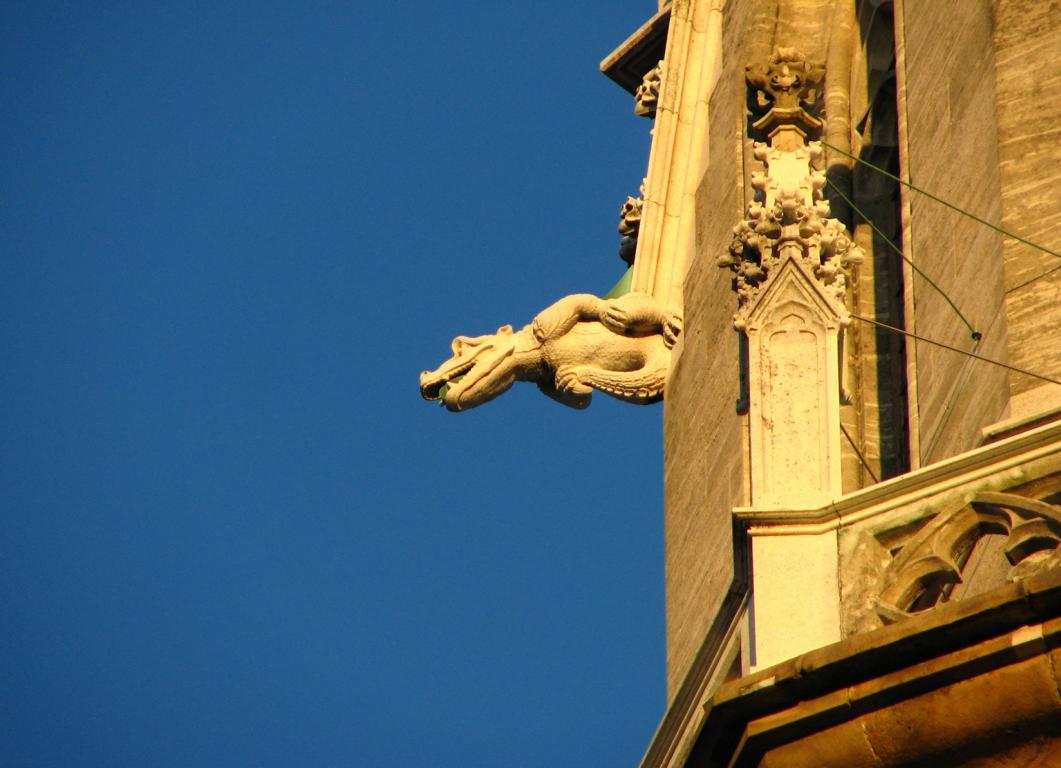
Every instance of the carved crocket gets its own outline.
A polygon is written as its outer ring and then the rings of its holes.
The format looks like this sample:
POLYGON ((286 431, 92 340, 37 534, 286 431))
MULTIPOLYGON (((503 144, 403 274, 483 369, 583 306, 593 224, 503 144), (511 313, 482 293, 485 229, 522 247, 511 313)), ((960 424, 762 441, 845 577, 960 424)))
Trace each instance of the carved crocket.
POLYGON ((510 325, 499 328, 497 333, 476 337, 457 337, 452 343, 453 355, 434 371, 424 371, 420 377, 421 395, 427 400, 441 400, 449 411, 468 410, 498 397, 517 381, 534 381, 545 395, 573 408, 587 408, 595 389, 630 403, 651 403, 662 399, 673 347, 681 330, 681 317, 646 294, 630 293, 615 299, 603 299, 585 293, 565 297, 539 313, 531 324, 515 332, 510 325))

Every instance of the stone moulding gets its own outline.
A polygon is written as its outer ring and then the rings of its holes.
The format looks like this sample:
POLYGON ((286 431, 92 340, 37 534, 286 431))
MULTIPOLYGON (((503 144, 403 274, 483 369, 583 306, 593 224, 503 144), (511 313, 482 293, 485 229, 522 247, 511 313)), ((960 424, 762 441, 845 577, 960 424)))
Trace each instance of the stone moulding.
POLYGON ((659 94, 648 167, 643 215, 632 282, 635 290, 651 295, 661 302, 680 307, 684 300, 684 283, 687 263, 695 252, 696 218, 695 197, 703 169, 702 162, 705 155, 708 105, 721 68, 722 11, 724 0, 679 2, 665 12, 670 18, 665 50, 640 72, 638 80, 660 59, 665 61, 666 74, 659 94))
POLYGON ((626 402, 644 404, 659 401, 663 396, 673 348, 681 331, 681 314, 644 294, 629 293, 614 299, 603 299, 585 293, 562 298, 538 314, 532 323, 517 331, 503 325, 496 333, 475 337, 459 336, 452 341, 452 356, 433 371, 424 371, 420 377, 421 394, 427 400, 440 400, 449 411, 464 411, 489 401, 506 392, 516 380, 535 382, 543 393, 566 406, 580 409, 589 406, 594 389, 626 402))

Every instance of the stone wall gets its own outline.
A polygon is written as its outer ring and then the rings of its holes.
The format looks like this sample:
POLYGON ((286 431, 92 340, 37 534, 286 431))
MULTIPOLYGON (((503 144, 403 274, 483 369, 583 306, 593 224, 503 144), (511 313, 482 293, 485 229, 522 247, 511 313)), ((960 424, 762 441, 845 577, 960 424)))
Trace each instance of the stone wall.
MULTIPOLYGON (((1061 68, 1056 64, 1061 46, 1061 2, 1057 0, 996 0, 994 7, 995 86, 997 94, 998 146, 1001 173, 1002 223, 1005 228, 1054 251, 1061 252, 1061 68)), ((1061 379, 1061 268, 1061 259, 1007 238, 1004 245, 1006 305, 1009 339, 1009 361, 1016 366, 1061 379), (1048 277, 1028 282, 1056 268, 1048 277)), ((1018 395, 1044 383, 1015 373, 1011 377, 1011 394, 1018 395)))
POLYGON ((732 325, 736 304, 728 274, 716 267, 716 259, 729 247, 733 226, 742 216, 741 141, 744 89, 743 69, 745 61, 740 44, 748 3, 727 3, 723 25, 722 70, 710 102, 706 170, 696 196, 696 251, 688 269, 684 287, 685 329, 665 399, 665 523, 668 692, 672 699, 702 645, 713 640, 712 626, 725 618, 716 616, 735 580, 731 509, 744 503, 744 422, 735 405, 740 395, 738 337, 732 325))
MULTIPOLYGON (((897 6, 897 35, 905 50, 905 66, 900 62, 900 120, 906 119, 906 173, 912 183, 990 222, 1001 218, 991 7, 986 0, 906 0, 897 6)), ((910 215, 905 232, 909 258, 941 288, 984 338, 975 345, 969 331, 946 300, 919 275, 908 275, 908 313, 914 317, 909 331, 993 359, 1006 360, 1007 344, 1000 234, 915 192, 906 191, 910 215)), ((1004 369, 919 341, 908 347, 908 364, 916 367, 916 398, 910 426, 919 441, 920 464, 928 464, 977 446, 981 428, 1001 418, 1008 400, 1009 381, 1004 369)))
MULTIPOLYGON (((727 277, 714 264, 730 243, 732 226, 743 216, 746 154, 743 138, 745 99, 743 66, 767 58, 776 45, 797 45, 819 62, 829 56, 830 0, 727 0, 723 5, 722 67, 710 100, 705 168, 696 196, 696 243, 684 284, 685 331, 668 386, 665 408, 665 522, 668 688, 673 698, 690 668, 729 618, 718 614, 728 593, 742 586, 734 565, 731 508, 747 503, 747 424, 735 405, 740 395, 738 337, 731 327, 736 302, 727 277)), ((1000 222, 1053 249, 1061 248, 1061 205, 1055 204, 1061 171, 1061 71, 1046 68, 1061 43, 1060 0, 905 0, 896 2, 902 171, 913 183, 987 220, 1000 222)), ((903 245, 908 257, 941 288, 983 337, 978 343, 945 298, 925 278, 907 269, 904 276, 907 330, 970 352, 1058 376, 1061 370, 1056 338, 1061 338, 1061 274, 1006 292, 1057 265, 1058 260, 1020 245, 1005 243, 998 233, 919 194, 904 189, 903 245)), ((1010 396, 1037 385, 1036 381, 926 342, 902 341, 909 370, 911 464, 926 465, 978 446, 983 428, 1003 417, 1010 396)), ((903 403, 899 395, 878 406, 879 394, 864 382, 860 385, 866 410, 903 403)), ((898 365, 903 354, 877 359, 879 340, 861 351, 876 368, 898 365)), ((866 454, 886 475, 905 469, 905 459, 887 472, 867 433, 866 454)), ((877 299, 872 314, 896 322, 877 299)), ((886 444, 883 425, 879 436, 882 452, 899 454, 886 444)), ((890 419, 895 438, 902 435, 902 419, 890 419)), ((866 284, 867 296, 879 286, 866 284)))

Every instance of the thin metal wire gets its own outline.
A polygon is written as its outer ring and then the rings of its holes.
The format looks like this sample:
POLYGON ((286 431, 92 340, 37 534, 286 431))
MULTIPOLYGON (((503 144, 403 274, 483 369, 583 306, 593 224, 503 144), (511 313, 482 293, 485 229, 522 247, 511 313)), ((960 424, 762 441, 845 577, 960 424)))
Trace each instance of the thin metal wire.
POLYGON ((842 432, 847 439, 860 461, 875 483, 879 483, 880 481, 852 438, 841 422, 840 427, 842 432))
POLYGON ((1054 379, 1034 372, 984 357, 968 351, 900 329, 872 319, 853 314, 849 314, 852 318, 881 327, 894 332, 937 346, 1019 373, 1052 383, 1061 386, 1061 380, 1054 379))
POLYGON ((828 186, 836 192, 872 229, 880 238, 932 287, 941 295, 970 331, 973 340, 978 341, 982 338, 982 334, 974 328, 964 315, 945 292, 925 273, 910 259, 902 251, 890 238, 881 231, 868 215, 861 210, 835 183, 827 179, 828 186))
POLYGON ((823 140, 819 140, 822 145, 874 170, 895 181, 921 194, 1004 235, 1057 258, 1061 258, 1061 254, 1017 235, 975 215, 895 175, 880 167, 846 151, 834 146, 823 140))
POLYGON ((1059 265, 1037 276, 1006 290, 1005 293, 1008 294, 1014 292, 1054 273, 1061 270, 1061 265, 1059 265))

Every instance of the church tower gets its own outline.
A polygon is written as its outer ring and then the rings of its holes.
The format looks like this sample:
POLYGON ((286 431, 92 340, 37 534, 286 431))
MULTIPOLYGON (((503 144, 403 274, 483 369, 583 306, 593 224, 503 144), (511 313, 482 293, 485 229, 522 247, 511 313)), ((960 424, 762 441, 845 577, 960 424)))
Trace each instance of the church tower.
POLYGON ((1061 140, 1061 81, 1049 64, 1061 41, 1061 22, 1047 4, 1018 0, 684 0, 665 3, 602 63, 603 73, 636 96, 653 80, 658 100, 631 285, 677 307, 685 328, 672 354, 665 399, 665 504, 668 707, 642 766, 750 766, 1061 765, 1061 430, 1061 140))

